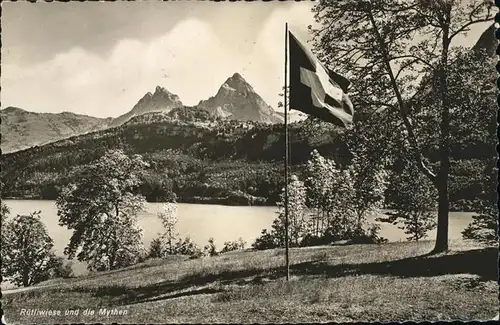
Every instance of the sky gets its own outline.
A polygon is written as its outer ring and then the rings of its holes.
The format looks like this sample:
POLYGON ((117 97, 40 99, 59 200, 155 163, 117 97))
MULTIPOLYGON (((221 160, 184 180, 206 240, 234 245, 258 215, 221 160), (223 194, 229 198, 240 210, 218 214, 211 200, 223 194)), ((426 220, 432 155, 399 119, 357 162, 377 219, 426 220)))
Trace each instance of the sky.
MULTIPOLYGON (((136 1, 132 2, 94 2, 44 3, 10 2, 2 3, 2 50, 1 107, 16 106, 30 111, 56 113, 67 111, 99 117, 116 117, 130 110, 144 94, 161 86, 178 95, 185 105, 193 105, 214 95, 225 80, 236 72, 240 73, 266 102, 276 109, 284 79, 284 26, 286 22, 297 37, 304 42, 311 40, 306 27, 313 23, 312 1, 294 2, 205 2, 183 1, 173 2, 136 1)), ((473 45, 488 24, 473 29, 462 42, 473 45)))

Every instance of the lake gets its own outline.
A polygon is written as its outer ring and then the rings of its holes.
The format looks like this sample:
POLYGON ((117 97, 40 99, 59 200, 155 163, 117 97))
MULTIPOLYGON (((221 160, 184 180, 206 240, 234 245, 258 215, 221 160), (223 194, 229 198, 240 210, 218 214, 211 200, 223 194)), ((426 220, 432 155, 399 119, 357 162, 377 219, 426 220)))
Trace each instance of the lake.
MULTIPOLYGON (((260 234, 262 229, 270 227, 274 218, 276 218, 277 207, 245 206, 233 206, 211 205, 178 203, 178 221, 177 230, 181 237, 190 236, 194 243, 201 247, 207 244, 208 238, 213 237, 217 248, 221 249, 225 241, 236 240, 240 237, 247 242, 248 248, 260 234)), ((71 231, 58 225, 58 219, 55 201, 43 200, 3 200, 11 210, 11 216, 18 214, 28 214, 36 210, 41 210, 41 220, 46 224, 49 234, 54 241, 54 248, 57 254, 61 255, 71 236, 71 231)), ((146 211, 140 213, 138 221, 143 230, 143 243, 148 248, 150 243, 162 230, 162 225, 156 214, 162 209, 163 203, 148 203, 146 211)), ((461 239, 461 232, 470 222, 474 213, 464 212, 450 212, 449 233, 449 239, 461 239)), ((381 223, 380 235, 391 241, 405 241, 406 235, 396 225, 381 223)), ((80 263, 75 263, 75 273, 81 273, 85 270, 80 263)), ((436 231, 434 230, 429 233, 428 239, 435 238, 436 231)), ((375 217, 371 218, 373 222, 375 217)))

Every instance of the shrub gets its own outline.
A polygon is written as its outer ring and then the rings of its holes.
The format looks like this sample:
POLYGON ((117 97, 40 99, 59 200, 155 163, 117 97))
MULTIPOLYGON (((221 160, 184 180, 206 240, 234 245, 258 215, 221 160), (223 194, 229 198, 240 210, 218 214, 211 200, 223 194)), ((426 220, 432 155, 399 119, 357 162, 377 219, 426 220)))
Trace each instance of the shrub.
POLYGON ((154 238, 150 244, 149 251, 147 257, 150 258, 159 258, 163 257, 163 247, 162 242, 160 238, 154 238))
POLYGON ((65 263, 65 262, 63 257, 54 257, 51 261, 51 265, 50 278, 69 278, 74 277, 73 269, 72 268, 73 262, 69 261, 65 263))
POLYGON ((280 247, 278 240, 277 242, 276 236, 268 232, 267 229, 263 229, 260 237, 258 237, 252 245, 252 248, 258 250, 262 250, 271 249, 275 248, 280 247))
POLYGON ((219 254, 216 249, 216 248, 213 237, 208 240, 208 245, 205 245, 203 251, 204 255, 209 256, 216 256, 219 254))
POLYGON ((180 239, 176 242, 174 248, 175 254, 183 255, 187 255, 193 257, 199 257, 203 256, 203 252, 202 251, 196 244, 192 242, 191 238, 189 236, 184 239, 185 240, 180 239))
POLYGON ((240 250, 244 249, 246 243, 241 237, 236 241, 228 241, 224 243, 224 246, 220 253, 223 253, 231 251, 240 250))

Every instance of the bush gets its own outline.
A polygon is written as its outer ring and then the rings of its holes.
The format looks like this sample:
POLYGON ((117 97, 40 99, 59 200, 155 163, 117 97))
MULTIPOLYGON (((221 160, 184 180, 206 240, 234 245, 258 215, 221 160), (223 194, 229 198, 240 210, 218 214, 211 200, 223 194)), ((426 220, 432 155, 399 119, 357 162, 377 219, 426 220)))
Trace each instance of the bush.
POLYGON ((302 240, 300 244, 301 247, 315 246, 326 245, 331 243, 332 241, 328 238, 325 236, 317 236, 313 234, 306 234, 302 240))
POLYGON ((380 230, 380 225, 376 224, 372 224, 367 230, 359 229, 352 235, 352 238, 349 243, 352 244, 377 244, 384 243, 388 241, 387 239, 379 236, 378 234, 380 230))
POLYGON ((252 248, 258 250, 262 250, 271 249, 275 248, 280 247, 279 242, 277 241, 275 236, 267 231, 267 229, 263 229, 260 237, 258 237, 252 245, 252 248))
POLYGON ((150 244, 150 246, 149 251, 147 257, 150 258, 159 258, 163 257, 163 247, 162 242, 160 238, 154 238, 150 244))
POLYGON ((213 237, 208 240, 208 245, 204 246, 203 254, 207 256, 216 256, 219 254, 216 249, 216 248, 213 237))
POLYGON ((49 274, 49 278, 69 278, 74 277, 74 274, 72 268, 73 262, 69 261, 65 263, 65 262, 63 257, 54 257, 51 261, 51 269, 49 274))
POLYGON ((136 264, 141 261, 140 260, 140 254, 124 249, 119 249, 116 254, 115 268, 117 269, 126 267, 132 265, 136 264))
POLYGON ((189 236, 184 239, 185 240, 180 239, 175 243, 174 250, 175 254, 182 255, 187 255, 193 257, 202 257, 203 253, 201 249, 194 243, 192 241, 189 236))
POLYGON ((246 243, 241 237, 236 241, 228 241, 224 243, 224 246, 220 253, 223 253, 231 251, 240 250, 244 249, 246 243))

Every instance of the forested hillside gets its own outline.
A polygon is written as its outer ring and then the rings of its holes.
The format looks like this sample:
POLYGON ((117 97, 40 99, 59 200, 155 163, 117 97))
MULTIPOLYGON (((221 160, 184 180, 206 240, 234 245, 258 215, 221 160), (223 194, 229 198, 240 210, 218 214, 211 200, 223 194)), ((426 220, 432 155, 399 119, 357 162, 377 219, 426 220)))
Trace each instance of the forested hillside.
MULTIPOLYGON (((250 121, 242 122, 217 118, 204 111, 183 107, 167 113, 153 113, 136 117, 122 126, 76 137, 14 153, 3 156, 2 180, 4 197, 55 199, 62 185, 70 181, 69 170, 89 163, 112 148, 122 148, 129 154, 141 154, 150 165, 148 172, 143 177, 144 183, 139 191, 150 201, 168 200, 175 192, 178 202, 210 202, 228 204, 275 204, 283 184, 284 135, 282 125, 272 125, 250 121)), ((318 129, 314 122, 305 121, 290 126, 292 145, 292 164, 299 165, 306 161, 312 148, 316 148, 323 154, 347 161, 348 150, 332 127, 318 129)))

